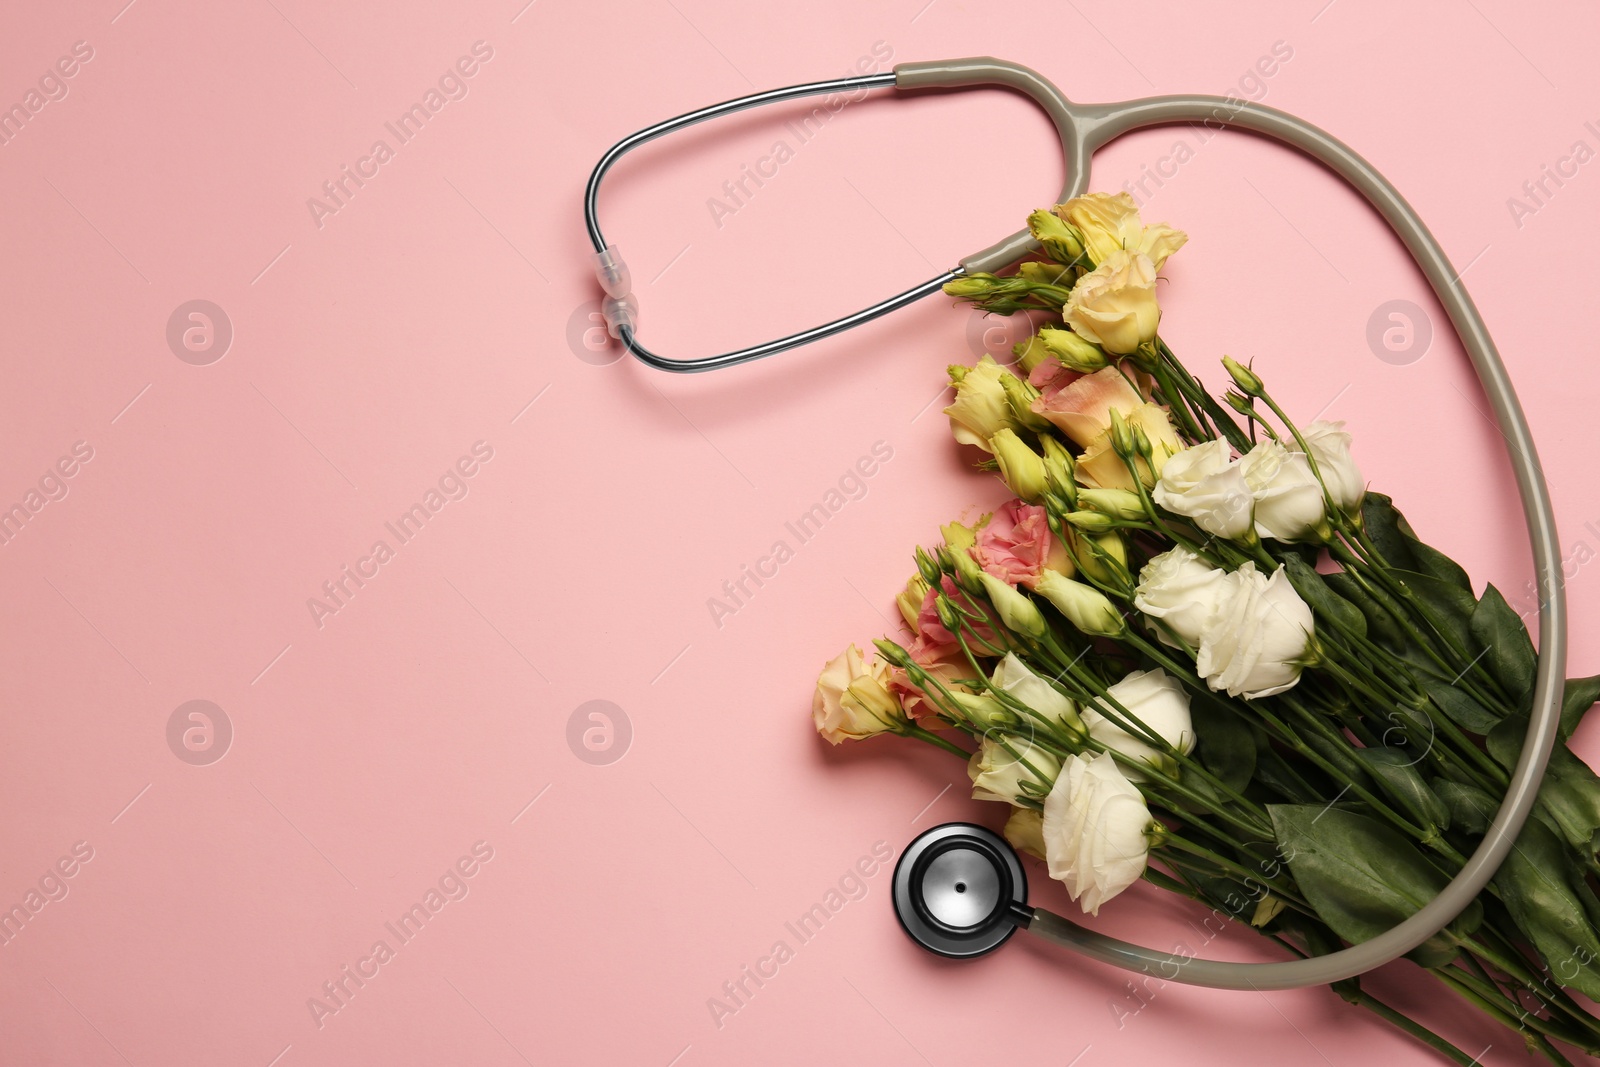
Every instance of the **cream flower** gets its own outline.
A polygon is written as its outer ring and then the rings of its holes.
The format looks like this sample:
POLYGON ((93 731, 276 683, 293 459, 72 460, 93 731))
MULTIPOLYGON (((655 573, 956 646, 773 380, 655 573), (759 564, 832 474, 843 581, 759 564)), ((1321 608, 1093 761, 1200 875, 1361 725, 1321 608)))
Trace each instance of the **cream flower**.
POLYGON ((1037 800, 1047 792, 1060 768, 1057 756, 1034 745, 1027 738, 1006 734, 997 736, 985 736, 978 749, 969 759, 968 770, 973 784, 972 799, 1014 803, 1023 797, 1037 800))
POLYGON ((1206 533, 1227 539, 1242 539, 1252 528, 1252 494, 1239 463, 1233 460, 1228 443, 1219 439, 1199 444, 1180 452, 1168 460, 1152 493, 1153 502, 1173 513, 1189 518, 1206 533))
POLYGON ((1086 448, 1102 438, 1110 428, 1112 410, 1118 411, 1126 421, 1147 402, 1118 367, 1106 367, 1094 372, 1078 377, 1059 387, 1048 388, 1032 403, 1032 410, 1058 427, 1069 439, 1086 448))
POLYGON ((1050 877, 1061 880, 1086 913, 1097 915, 1102 904, 1125 890, 1142 876, 1148 861, 1149 842, 1147 832, 1153 821, 1140 791, 1122 774, 1111 755, 1103 753, 1096 756, 1076 755, 1066 759, 1043 806, 1042 832, 1050 877))
POLYGON ((1124 250, 1146 254, 1158 271, 1168 258, 1187 242, 1187 235, 1163 223, 1143 226, 1136 204, 1126 191, 1115 194, 1092 193, 1072 199, 1059 209, 1060 213, 1082 233, 1086 249, 1096 263, 1103 263, 1113 251, 1124 250))
POLYGON ((1075 703, 1031 670, 1012 653, 1007 653, 993 671, 990 684, 1007 693, 1045 718, 1069 727, 1078 725, 1079 720, 1075 703))
POLYGON ((1335 505, 1347 513, 1359 512, 1365 492, 1365 482, 1350 453, 1351 435, 1343 430, 1343 422, 1315 421, 1301 432, 1317 466, 1317 472, 1335 505))
MULTIPOLYGON (((1178 681, 1159 669, 1132 672, 1108 689, 1108 697, 1084 708, 1083 721, 1091 737, 1107 748, 1160 768, 1171 762, 1166 750, 1147 741, 1142 732, 1125 730, 1118 722, 1130 716, 1166 742, 1167 746, 1185 755, 1193 751, 1196 741, 1188 696, 1178 681)), ((1138 780, 1136 774, 1124 771, 1129 777, 1138 780)))
POLYGON ((1093 271, 1079 278, 1063 311, 1063 320, 1080 336, 1112 353, 1124 356, 1155 337, 1160 317, 1160 310, 1156 294, 1156 268, 1151 259, 1141 252, 1112 251, 1093 271))
MULTIPOLYGON (((1154 485, 1164 470, 1168 460, 1185 449, 1173 426, 1167 409, 1154 403, 1145 403, 1122 415, 1130 428, 1136 427, 1142 431, 1152 447, 1149 463, 1141 459, 1135 462, 1141 479, 1147 487, 1154 485)), ((1125 461, 1114 450, 1108 430, 1094 441, 1076 464, 1085 481, 1098 488, 1129 490, 1136 488, 1133 475, 1125 461)))
POLYGON ((818 679, 813 702, 813 720, 818 732, 831 743, 837 744, 847 739, 862 739, 899 728, 905 717, 898 701, 889 691, 890 665, 875 658, 869 663, 853 644, 827 664, 818 679))
MULTIPOLYGON (((1228 594, 1227 572, 1212 567, 1187 548, 1179 546, 1151 558, 1141 571, 1134 601, 1135 607, 1145 615, 1162 620, 1172 633, 1192 647, 1197 647, 1228 594)), ((1166 640, 1168 635, 1158 628, 1157 635, 1166 640)))
POLYGON ((1286 542, 1315 539, 1315 531, 1324 523, 1325 511, 1323 490, 1303 453, 1291 451, 1277 441, 1266 440, 1259 443, 1238 462, 1254 502, 1253 513, 1254 526, 1258 535, 1286 542))
POLYGON ((1268 579, 1250 561, 1228 576, 1227 593, 1199 642, 1196 669, 1212 690, 1225 690, 1231 695, 1253 699, 1280 693, 1294 686, 1300 678, 1303 660, 1314 632, 1313 614, 1288 581, 1286 572, 1280 567, 1268 579))
POLYGON ((966 371, 955 385, 956 396, 954 402, 943 411, 949 418, 952 434, 958 443, 972 445, 990 451, 989 439, 1000 429, 1016 425, 1002 382, 1002 376, 1010 374, 986 354, 972 368, 958 368, 966 371))
POLYGON ((1043 838, 1043 816, 1041 811, 1032 808, 1014 807, 1002 830, 1003 835, 1013 848, 1042 860, 1046 860, 1046 850, 1043 838))

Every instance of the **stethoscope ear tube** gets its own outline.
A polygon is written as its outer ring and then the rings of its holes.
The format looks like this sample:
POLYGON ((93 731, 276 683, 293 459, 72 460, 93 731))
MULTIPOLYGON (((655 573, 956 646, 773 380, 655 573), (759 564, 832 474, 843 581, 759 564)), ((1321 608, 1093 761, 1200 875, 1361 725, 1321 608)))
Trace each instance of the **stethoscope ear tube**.
MULTIPOLYGON (((1164 96, 1107 104, 1075 104, 1039 73, 1003 60, 980 57, 940 62, 901 64, 891 73, 807 84, 739 98, 656 124, 617 143, 599 161, 586 188, 585 215, 616 336, 642 361, 664 371, 704 371, 761 358, 859 325, 935 291, 963 272, 1002 268, 1038 246, 1022 232, 964 259, 957 268, 861 311, 807 331, 726 354, 690 360, 666 360, 639 345, 636 328, 637 302, 621 289, 626 267, 606 244, 597 221, 598 188, 606 171, 623 153, 655 137, 722 114, 801 96, 893 86, 902 90, 1003 86, 1026 93, 1043 107, 1057 127, 1068 172, 1062 200, 1083 194, 1088 185, 1092 152, 1124 133, 1156 125, 1199 123, 1215 129, 1237 127, 1286 144, 1319 161, 1361 193, 1399 237, 1424 274, 1462 341, 1507 444, 1532 547, 1540 606, 1539 653, 1528 731, 1505 797, 1484 838, 1449 885, 1436 898, 1390 930, 1367 941, 1324 956, 1259 965, 1187 959, 1172 980, 1224 988, 1267 990, 1326 984, 1358 975, 1402 956, 1438 933, 1468 906, 1489 883, 1530 814, 1557 737, 1566 655, 1566 614, 1559 544, 1549 495, 1530 430, 1504 366, 1477 309, 1435 238, 1399 192, 1355 151, 1312 124, 1264 105, 1211 96, 1164 96)), ((1176 958, 1099 936, 1043 911, 1034 911, 1029 930, 1111 964, 1166 976, 1176 958)))

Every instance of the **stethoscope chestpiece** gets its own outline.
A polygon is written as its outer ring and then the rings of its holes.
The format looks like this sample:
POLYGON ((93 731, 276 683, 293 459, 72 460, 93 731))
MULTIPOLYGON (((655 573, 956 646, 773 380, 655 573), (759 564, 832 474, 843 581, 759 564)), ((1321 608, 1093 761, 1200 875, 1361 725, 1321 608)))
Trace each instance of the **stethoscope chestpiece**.
POLYGON ((1027 905, 1027 878, 1016 855, 1007 842, 984 827, 963 823, 949 823, 927 830, 907 846, 896 865, 893 882, 893 904, 900 924, 910 938, 929 951, 948 958, 973 958, 995 950, 1008 939, 1019 924, 1026 926, 1032 914, 1027 905))

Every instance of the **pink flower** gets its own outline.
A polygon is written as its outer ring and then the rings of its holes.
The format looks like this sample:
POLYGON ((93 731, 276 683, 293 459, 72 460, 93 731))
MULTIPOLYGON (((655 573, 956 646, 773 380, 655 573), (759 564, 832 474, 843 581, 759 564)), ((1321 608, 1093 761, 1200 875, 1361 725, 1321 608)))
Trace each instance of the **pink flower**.
MULTIPOLYGON (((958 640, 940 621, 936 605, 937 591, 931 588, 923 600, 918 616, 914 642, 908 650, 915 661, 926 667, 940 661, 962 656, 958 640)), ((981 610, 955 583, 952 577, 946 575, 941 578, 940 590, 953 602, 970 610, 981 610)), ((982 640, 995 641, 993 630, 982 623, 972 622, 970 627, 982 640)), ((974 652, 982 655, 982 649, 974 647, 974 652)))
POLYGON ((1000 508, 977 532, 977 544, 972 550, 973 557, 987 573, 1009 584, 1033 587, 1044 568, 1071 573, 1070 555, 1049 528, 1044 508, 1014 500, 1000 508))
POLYGON ((1050 421, 1081 447, 1088 447, 1110 428, 1110 411, 1119 410, 1124 418, 1128 417, 1147 401, 1131 384, 1118 367, 1111 366, 1087 375, 1077 376, 1045 389, 1032 405, 1032 410, 1050 421))
POLYGON ((1080 373, 1063 366, 1057 357, 1049 356, 1036 365, 1029 375, 1028 380, 1030 384, 1042 391, 1057 390, 1061 389, 1084 376, 1080 373))

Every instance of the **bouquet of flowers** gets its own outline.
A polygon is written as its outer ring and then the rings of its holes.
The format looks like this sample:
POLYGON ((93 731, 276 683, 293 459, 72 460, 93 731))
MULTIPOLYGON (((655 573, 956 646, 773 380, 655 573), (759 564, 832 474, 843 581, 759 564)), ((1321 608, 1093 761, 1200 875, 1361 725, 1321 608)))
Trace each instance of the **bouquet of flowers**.
MULTIPOLYGON (((821 672, 814 700, 814 725, 830 743, 894 733, 942 748, 966 761, 974 798, 1008 804, 1005 837, 1040 860, 1090 915, 1140 878, 1248 925, 1294 954, 1320 954, 1373 937, 1418 910, 1462 867, 1498 808, 1527 727, 1537 655, 1523 621, 1491 584, 1479 596, 1462 567, 1420 539, 1389 498, 1366 488, 1341 423, 1295 424, 1254 370, 1224 357, 1231 388, 1212 396, 1158 336, 1157 272, 1188 238, 1165 224, 1145 225, 1128 195, 1090 194, 1028 218, 1043 253, 1010 275, 972 274, 947 284, 947 293, 995 314, 1038 309, 1059 317, 1013 349, 1014 360, 951 367, 951 430, 1016 497, 973 525, 947 524, 940 546, 915 549, 916 572, 896 599, 910 638, 877 640, 875 656, 851 646, 821 672)), ((1535 811, 1490 887, 1461 917, 1409 956, 1445 987, 1520 1034, 1530 1048, 1563 1065, 1562 1045, 1600 1056, 1600 1022, 1587 998, 1600 998, 1599 779, 1564 743, 1600 692, 1600 677, 1567 681, 1561 732, 1535 811)), ((1460 1064, 1474 1062, 1447 1041, 1374 997, 1354 978, 1333 988, 1460 1064)))

